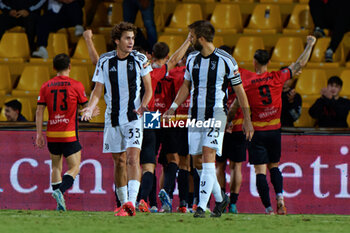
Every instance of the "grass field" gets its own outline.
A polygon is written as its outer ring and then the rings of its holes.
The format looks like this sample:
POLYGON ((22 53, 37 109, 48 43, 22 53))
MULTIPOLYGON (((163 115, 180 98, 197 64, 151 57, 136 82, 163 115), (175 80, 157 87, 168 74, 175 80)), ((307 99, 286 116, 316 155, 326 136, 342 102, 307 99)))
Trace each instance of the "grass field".
POLYGON ((241 214, 237 215, 225 214, 220 218, 214 219, 207 214, 207 218, 201 219, 194 219, 192 214, 157 214, 139 213, 134 217, 114 217, 111 212, 89 212, 71 211, 67 212, 45 211, 9 210, 0 210, 0 233, 37 233, 41 232, 84 233, 92 232, 101 233, 106 232, 141 233, 145 232, 158 233, 173 232, 179 233, 190 232, 211 233, 234 232, 250 232, 255 233, 271 232, 275 233, 288 232, 296 233, 301 232, 309 233, 314 232, 318 233, 323 232, 350 233, 350 216, 338 215, 298 215, 276 216, 268 216, 257 214, 241 214))

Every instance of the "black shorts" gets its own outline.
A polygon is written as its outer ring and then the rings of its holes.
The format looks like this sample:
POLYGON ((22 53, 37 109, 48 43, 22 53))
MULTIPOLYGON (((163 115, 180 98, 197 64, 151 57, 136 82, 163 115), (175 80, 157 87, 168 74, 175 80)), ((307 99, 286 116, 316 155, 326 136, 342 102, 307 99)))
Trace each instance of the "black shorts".
POLYGON ((281 155, 281 132, 279 128, 278 130, 260 131, 255 131, 252 140, 248 145, 249 159, 250 164, 259 165, 259 164, 276 163, 280 161, 281 155))
POLYGON ((245 136, 242 131, 238 132, 226 133, 224 134, 223 147, 222 156, 216 156, 216 161, 221 162, 225 162, 228 158, 230 161, 237 162, 241 162, 246 161, 246 157, 247 143, 245 136))
POLYGON ((48 149, 51 154, 56 155, 62 155, 66 158, 71 155, 80 151, 82 148, 78 140, 73 142, 48 142, 48 149))
POLYGON ((156 147, 156 133, 154 129, 144 129, 143 134, 143 139, 141 151, 140 156, 140 164, 142 164, 151 163, 156 164, 156 158, 157 154, 156 147))
POLYGON ((187 128, 162 128, 159 133, 158 131, 157 134, 157 140, 160 145, 161 143, 161 150, 159 154, 158 163, 163 164, 163 165, 167 164, 167 160, 166 155, 170 153, 177 153, 181 156, 187 156, 188 154, 188 132, 187 128))

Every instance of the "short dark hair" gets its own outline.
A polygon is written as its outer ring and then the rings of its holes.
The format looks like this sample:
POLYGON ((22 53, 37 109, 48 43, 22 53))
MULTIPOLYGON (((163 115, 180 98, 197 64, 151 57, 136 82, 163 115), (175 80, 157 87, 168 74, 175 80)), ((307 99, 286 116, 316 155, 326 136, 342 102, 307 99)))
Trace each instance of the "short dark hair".
POLYGON ((209 21, 205 20, 198 20, 200 21, 196 21, 188 26, 189 30, 193 29, 197 39, 201 37, 205 38, 208 42, 213 42, 213 40, 215 35, 215 31, 214 27, 209 21))
POLYGON ((169 53, 169 49, 168 45, 164 42, 158 42, 155 44, 154 45, 152 49, 153 55, 156 59, 162 59, 166 58, 169 53))
POLYGON ((269 54, 267 50, 260 49, 256 50, 256 51, 254 55, 254 59, 261 65, 265 65, 269 62, 270 58, 269 54))
POLYGON ((70 59, 68 55, 63 53, 55 56, 53 60, 53 66, 55 70, 59 72, 64 70, 68 69, 68 68, 70 64, 70 59))
POLYGON ((16 110, 20 111, 18 112, 21 113, 22 105, 18 100, 12 100, 5 103, 6 108, 7 107, 11 107, 13 110, 17 111, 16 110))
POLYGON ((337 76, 333 76, 329 78, 327 83, 328 85, 333 84, 339 85, 341 88, 343 84, 343 82, 340 78, 340 77, 337 76))
POLYGON ((112 28, 111 36, 113 43, 116 40, 120 40, 123 32, 126 31, 132 31, 134 32, 134 36, 136 36, 137 31, 137 27, 132 24, 133 23, 125 22, 120 22, 119 24, 115 25, 113 29, 112 28))

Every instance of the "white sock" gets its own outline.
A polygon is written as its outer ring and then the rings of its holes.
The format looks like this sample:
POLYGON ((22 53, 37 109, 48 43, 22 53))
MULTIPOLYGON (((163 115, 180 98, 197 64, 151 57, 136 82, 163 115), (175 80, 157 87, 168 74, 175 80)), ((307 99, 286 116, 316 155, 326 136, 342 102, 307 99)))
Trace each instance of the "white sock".
POLYGON ((138 195, 140 184, 140 182, 136 180, 129 180, 128 183, 128 192, 129 198, 128 196, 128 201, 132 202, 135 207, 136 200, 138 195))
POLYGON ((204 210, 206 210, 207 204, 209 200, 210 196, 212 192, 214 183, 216 179, 216 175, 215 177, 216 172, 215 163, 203 163, 202 165, 203 169, 200 178, 200 188, 199 199, 199 203, 198 205, 204 210))
POLYGON ((116 187, 116 190, 115 191, 121 204, 122 205, 127 202, 127 194, 128 196, 127 190, 127 186, 122 186, 124 187, 116 187))
POLYGON ((222 196, 220 184, 218 182, 217 177, 215 172, 214 176, 215 174, 215 178, 212 192, 216 202, 222 202, 223 200, 223 196, 222 196))

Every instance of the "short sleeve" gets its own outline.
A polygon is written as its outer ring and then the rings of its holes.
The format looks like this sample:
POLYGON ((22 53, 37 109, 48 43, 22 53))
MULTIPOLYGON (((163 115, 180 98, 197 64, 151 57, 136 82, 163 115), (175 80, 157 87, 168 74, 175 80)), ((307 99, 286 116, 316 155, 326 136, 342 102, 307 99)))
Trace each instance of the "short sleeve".
POLYGON ((292 78, 292 72, 290 68, 288 67, 279 71, 275 72, 276 76, 281 83, 283 83, 288 80, 292 78))
POLYGON ((98 82, 104 84, 103 69, 104 62, 102 61, 106 59, 103 59, 103 60, 100 58, 96 66, 92 81, 94 82, 98 82))
POLYGON ((86 96, 85 89, 82 83, 80 82, 78 82, 77 85, 78 101, 78 103, 82 105, 88 102, 88 100, 86 96))
POLYGON ((45 92, 46 88, 44 87, 46 87, 46 83, 44 83, 41 88, 39 94, 37 102, 37 104, 44 105, 46 105, 46 101, 45 92))
POLYGON ((141 73, 141 77, 143 77, 150 73, 152 70, 152 68, 149 61, 146 59, 146 61, 142 63, 141 70, 140 75, 141 73))
POLYGON ((242 83, 241 77, 238 66, 236 62, 232 57, 231 59, 227 59, 225 62, 227 63, 227 78, 232 86, 234 86, 238 85, 242 83))
MULTIPOLYGON (((184 77, 185 80, 191 81, 190 66, 191 63, 190 62, 195 59, 193 58, 195 57, 191 57, 191 59, 187 59, 185 72, 184 77)), ((193 62, 192 63, 193 65, 193 62)))

